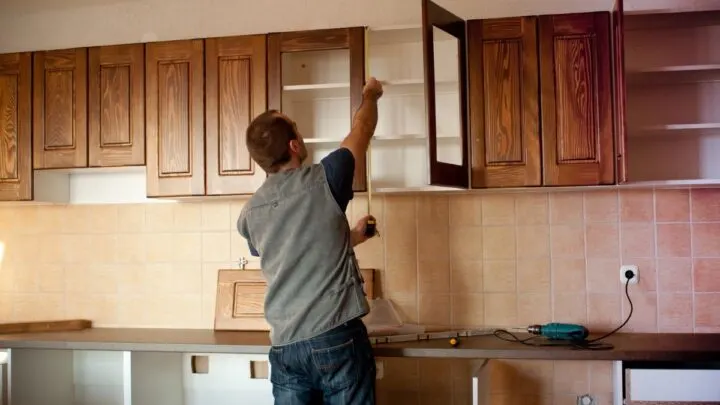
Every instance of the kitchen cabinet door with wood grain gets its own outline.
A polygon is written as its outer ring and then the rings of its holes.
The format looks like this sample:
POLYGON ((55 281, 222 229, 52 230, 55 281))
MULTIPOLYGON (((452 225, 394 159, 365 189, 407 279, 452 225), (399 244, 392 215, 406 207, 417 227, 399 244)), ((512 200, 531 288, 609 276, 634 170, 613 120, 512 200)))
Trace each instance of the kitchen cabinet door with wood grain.
POLYGON ((578 14, 546 15, 539 17, 540 90, 543 144, 543 156, 544 186, 572 186, 613 184, 615 173, 613 115, 611 74, 612 70, 610 47, 610 20, 608 12, 578 14))
POLYGON ((32 200, 33 196, 32 170, 31 93, 32 58, 30 53, 0 54, 0 201, 23 201, 32 200))
POLYGON ((35 52, 34 57, 33 115, 34 119, 33 137, 34 143, 34 169, 57 169, 80 168, 87 167, 87 48, 35 52))
POLYGON ((206 40, 205 64, 206 68, 206 179, 207 185, 206 194, 211 195, 252 194, 260 187, 266 178, 266 174, 251 158, 246 145, 246 130, 253 118, 267 109, 266 76, 266 35, 261 35, 239 37, 213 38, 206 40))
POLYGON ((125 45, 94 47, 89 49, 89 80, 88 103, 89 125, 88 137, 89 149, 89 167, 141 166, 145 164, 145 77, 144 44, 125 45))
POLYGON ((194 196, 205 194, 204 152, 204 40, 166 41, 146 44, 146 129, 147 151, 147 193, 149 197, 194 196))
POLYGON ((470 136, 472 144, 472 188, 542 186, 541 137, 539 125, 539 83, 537 39, 537 18, 533 16, 469 21, 468 53, 470 101, 470 136))

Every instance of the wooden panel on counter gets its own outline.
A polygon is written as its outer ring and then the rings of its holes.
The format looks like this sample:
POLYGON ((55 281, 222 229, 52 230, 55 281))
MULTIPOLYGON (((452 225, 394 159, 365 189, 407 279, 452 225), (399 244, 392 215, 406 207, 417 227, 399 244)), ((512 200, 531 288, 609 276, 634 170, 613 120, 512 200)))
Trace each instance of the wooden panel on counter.
MULTIPOLYGON (((215 330, 261 331, 269 331, 270 327, 264 319, 264 303, 267 284, 260 270, 221 269, 218 274, 215 320, 215 330)), ((364 283, 364 290, 369 300, 374 299, 374 269, 360 269, 364 283)))
POLYGON ((149 43, 146 47, 146 115, 147 157, 147 194, 151 197, 159 197, 205 195, 204 158, 204 51, 203 40, 185 40, 179 41, 149 43))
POLYGON ((45 332, 60 332, 81 331, 92 327, 92 322, 88 320, 77 319, 73 320, 53 321, 43 321, 0 324, 0 334, 32 333, 45 332))
POLYGON ((89 130, 88 138, 89 146, 89 166, 94 167, 130 166, 145 164, 145 104, 144 93, 145 79, 144 44, 125 45, 94 47, 89 49, 89 89, 88 96, 89 130))
POLYGON ((541 103, 543 147, 544 186, 572 186, 614 184, 614 148, 611 74, 612 70, 610 48, 610 21, 608 12, 539 16, 539 24, 541 103))
POLYGON ((206 39, 206 172, 207 186, 206 195, 252 194, 260 187, 266 178, 266 174, 251 158, 245 142, 246 130, 253 118, 266 110, 266 35, 206 39))
POLYGON ((33 108, 34 126, 33 130, 34 148, 34 169, 52 169, 81 168, 87 165, 87 48, 35 52, 34 57, 34 73, 33 108))
POLYGON ((32 67, 31 53, 16 53, 0 55, 0 201, 24 201, 33 199, 32 179, 32 147, 31 110, 32 87, 31 83, 32 67))
POLYGON ((540 186, 542 182, 538 96, 539 86, 536 17, 518 17, 488 20, 474 20, 469 22, 469 46, 468 55, 471 72, 469 76, 470 88, 470 122, 472 138, 472 184, 474 188, 540 186))

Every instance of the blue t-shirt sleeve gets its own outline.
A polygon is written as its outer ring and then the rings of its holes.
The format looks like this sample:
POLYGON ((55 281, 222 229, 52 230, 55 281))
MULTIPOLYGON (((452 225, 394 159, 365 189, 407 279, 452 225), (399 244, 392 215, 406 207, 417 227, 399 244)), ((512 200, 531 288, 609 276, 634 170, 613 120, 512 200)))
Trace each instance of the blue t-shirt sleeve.
POLYGON ((346 148, 339 148, 321 160, 321 164, 323 165, 328 183, 333 196, 342 210, 345 211, 349 203, 353 198, 353 191, 352 187, 355 169, 355 160, 351 151, 346 148))
POLYGON ((249 250, 252 256, 259 257, 260 255, 256 248, 253 245, 250 239, 249 234, 243 214, 241 214, 237 221, 237 225, 238 231, 242 237, 246 239, 249 250))

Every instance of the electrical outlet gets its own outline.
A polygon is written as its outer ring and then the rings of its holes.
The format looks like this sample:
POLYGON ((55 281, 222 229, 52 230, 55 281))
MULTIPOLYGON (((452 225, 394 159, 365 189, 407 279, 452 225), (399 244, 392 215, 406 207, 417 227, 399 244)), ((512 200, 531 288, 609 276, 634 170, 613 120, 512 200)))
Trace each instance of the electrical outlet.
POLYGON ((627 282, 631 284, 637 284, 639 280, 639 270, 637 265, 622 265, 620 268, 620 281, 623 285, 627 282), (627 281, 626 272, 630 270, 633 274, 633 276, 629 281, 627 281))
POLYGON ((577 405, 595 405, 596 403, 594 399, 591 395, 587 394, 580 396, 577 397, 577 405))
POLYGON ((380 360, 377 360, 375 361, 376 365, 376 380, 379 380, 383 378, 384 376, 384 362, 380 360))

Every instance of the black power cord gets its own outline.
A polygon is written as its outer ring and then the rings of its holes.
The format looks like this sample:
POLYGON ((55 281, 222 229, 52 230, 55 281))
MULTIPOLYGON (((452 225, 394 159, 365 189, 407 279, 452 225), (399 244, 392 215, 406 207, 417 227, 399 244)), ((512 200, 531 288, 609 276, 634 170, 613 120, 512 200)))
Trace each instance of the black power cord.
POLYGON ((626 325, 631 318, 634 309, 632 301, 629 294, 629 288, 630 280, 634 277, 634 273, 628 269, 625 274, 626 279, 625 286, 625 294, 629 304, 630 308, 629 314, 623 323, 613 330, 600 337, 592 339, 574 340, 549 340, 541 336, 532 336, 525 338, 521 338, 509 331, 504 329, 498 329, 493 332, 494 336, 502 340, 521 344, 529 346, 542 347, 567 347, 580 350, 611 350, 615 347, 611 344, 602 342, 602 340, 616 333, 626 325))

